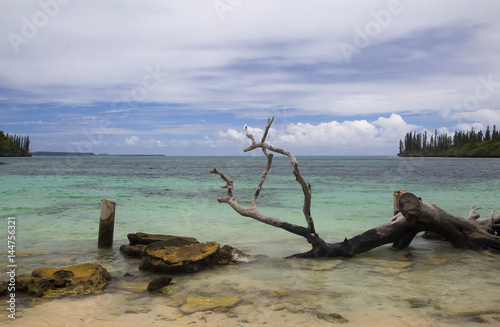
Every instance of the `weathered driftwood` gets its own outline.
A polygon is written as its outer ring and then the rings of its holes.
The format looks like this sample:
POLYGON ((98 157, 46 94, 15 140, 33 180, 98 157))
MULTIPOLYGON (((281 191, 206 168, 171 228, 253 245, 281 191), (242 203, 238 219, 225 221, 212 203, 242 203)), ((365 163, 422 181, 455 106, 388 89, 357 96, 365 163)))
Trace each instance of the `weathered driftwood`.
POLYGON ((112 247, 113 242, 114 228, 115 216, 116 202, 110 201, 103 198, 101 200, 101 208, 99 228, 98 243, 98 248, 108 248, 112 247))
POLYGON ((256 141, 245 126, 246 135, 253 143, 243 151, 247 152, 260 148, 267 158, 267 163, 251 202, 250 208, 244 208, 236 200, 234 196, 234 185, 233 181, 215 168, 210 173, 219 175, 227 183, 221 187, 227 189, 226 196, 218 199, 219 203, 227 203, 239 214, 282 229, 303 237, 312 245, 312 249, 306 253, 296 254, 292 257, 351 257, 357 254, 365 252, 385 244, 389 244, 398 249, 407 248, 417 233, 424 231, 436 233, 450 242, 455 247, 465 249, 493 249, 500 250, 500 237, 496 235, 500 232, 500 216, 495 218, 493 211, 487 220, 478 221, 479 216, 472 207, 468 219, 449 213, 432 204, 423 201, 418 197, 410 193, 403 193, 398 200, 399 212, 387 222, 361 234, 337 243, 327 243, 316 233, 310 208, 312 192, 310 184, 306 183, 300 172, 297 160, 292 153, 272 146, 265 142, 274 118, 268 120, 263 137, 260 142, 256 141), (257 200, 272 165, 273 154, 268 152, 281 154, 288 157, 291 161, 293 173, 301 187, 304 196, 303 213, 308 227, 300 226, 272 217, 262 214, 257 208, 257 200))

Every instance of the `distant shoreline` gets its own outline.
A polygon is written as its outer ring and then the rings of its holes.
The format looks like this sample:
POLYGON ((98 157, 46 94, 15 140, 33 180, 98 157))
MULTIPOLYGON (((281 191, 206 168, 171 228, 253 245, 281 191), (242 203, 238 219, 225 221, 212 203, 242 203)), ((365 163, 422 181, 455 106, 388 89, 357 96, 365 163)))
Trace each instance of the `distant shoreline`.
POLYGON ((500 158, 500 156, 496 155, 487 155, 483 156, 477 155, 478 156, 472 155, 461 155, 449 154, 445 155, 441 154, 425 154, 419 153, 411 154, 405 153, 407 154, 397 154, 398 157, 420 157, 424 158, 428 157, 439 158, 500 158))
POLYGON ((35 156, 165 156, 167 155, 159 154, 116 154, 118 155, 104 154, 85 153, 77 152, 57 152, 43 151, 39 151, 37 152, 33 152, 32 155, 35 156))
POLYGON ((22 155, 16 154, 0 154, 1 159, 2 158, 11 157, 32 157, 32 154, 28 154, 30 153, 26 154, 20 154, 22 155))

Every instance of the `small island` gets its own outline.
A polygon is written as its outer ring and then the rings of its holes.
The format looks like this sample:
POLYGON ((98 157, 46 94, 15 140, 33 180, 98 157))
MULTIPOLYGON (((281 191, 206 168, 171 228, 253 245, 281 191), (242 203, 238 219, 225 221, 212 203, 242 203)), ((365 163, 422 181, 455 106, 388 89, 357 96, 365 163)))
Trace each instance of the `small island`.
POLYGON ((29 157, 33 156, 29 153, 30 142, 29 136, 21 136, 5 134, 3 131, 0 131, 0 157, 29 157))
POLYGON ((434 134, 410 132, 406 134, 404 140, 400 140, 398 157, 405 157, 487 157, 496 158, 500 157, 500 137, 499 132, 494 124, 492 132, 489 125, 484 133, 481 130, 477 131, 473 128, 469 131, 455 132, 452 137, 446 133, 439 135, 436 129, 434 134))

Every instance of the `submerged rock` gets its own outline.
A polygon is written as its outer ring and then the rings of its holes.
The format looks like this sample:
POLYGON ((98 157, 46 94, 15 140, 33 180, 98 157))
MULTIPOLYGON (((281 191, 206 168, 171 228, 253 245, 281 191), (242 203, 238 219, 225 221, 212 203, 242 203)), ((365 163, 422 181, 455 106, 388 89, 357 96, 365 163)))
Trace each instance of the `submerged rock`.
POLYGON ((429 306, 431 302, 429 299, 413 298, 408 298, 410 299, 406 299, 406 300, 409 304, 411 308, 423 308, 429 306))
POLYGON ((322 271, 333 270, 344 262, 342 259, 335 259, 330 258, 326 259, 318 259, 314 260, 300 259, 291 259, 286 261, 286 264, 290 266, 291 268, 296 269, 316 271, 322 271))
POLYGON ((129 245, 125 245, 125 244, 120 247, 120 252, 126 255, 133 257, 141 258, 147 246, 143 244, 129 245))
POLYGON ((152 234, 137 232, 139 233, 132 233, 127 235, 128 240, 129 238, 130 245, 142 244, 147 245, 162 241, 169 242, 170 246, 182 246, 194 243, 199 243, 195 238, 189 237, 176 236, 168 235, 156 234, 152 234))
POLYGON ((191 314, 197 312, 210 310, 221 311, 226 311, 240 303, 241 299, 237 297, 193 297, 186 299, 186 303, 180 307, 181 311, 186 314, 191 314))
POLYGON ((149 292, 153 292, 158 290, 170 284, 172 280, 172 277, 168 276, 160 276, 160 277, 153 279, 148 285, 147 289, 149 292))
POLYGON ((210 262, 210 257, 217 252, 220 246, 218 242, 201 243, 197 243, 181 246, 172 246, 164 245, 162 241, 158 243, 154 243, 147 247, 142 260, 139 266, 139 269, 165 273, 186 272, 194 272, 199 271, 202 267, 207 266, 210 262))
POLYGON ((101 292, 110 281, 112 277, 101 265, 97 264, 86 263, 63 268, 47 267, 34 270, 31 276, 27 275, 21 275, 17 277, 17 285, 19 290, 23 291, 36 296, 42 296, 55 297, 68 294, 77 295, 81 295, 101 292))
POLYGON ((271 291, 269 294, 270 297, 283 297, 292 294, 292 291, 290 290, 273 290, 275 291, 271 291))
POLYGON ((146 314, 152 311, 152 308, 146 307, 139 307, 135 308, 130 308, 125 311, 125 314, 146 314))
POLYGON ((413 265, 413 261, 406 261, 388 260, 384 259, 364 258, 357 259, 361 262, 371 265, 376 266, 387 268, 402 269, 408 269, 413 265))
POLYGON ((211 258, 211 264, 225 265, 244 262, 249 262, 254 259, 254 257, 246 254, 239 250, 229 245, 225 245, 219 249, 211 258))
POLYGON ((341 315, 336 313, 317 313, 317 318, 333 323, 348 323, 349 321, 341 315))

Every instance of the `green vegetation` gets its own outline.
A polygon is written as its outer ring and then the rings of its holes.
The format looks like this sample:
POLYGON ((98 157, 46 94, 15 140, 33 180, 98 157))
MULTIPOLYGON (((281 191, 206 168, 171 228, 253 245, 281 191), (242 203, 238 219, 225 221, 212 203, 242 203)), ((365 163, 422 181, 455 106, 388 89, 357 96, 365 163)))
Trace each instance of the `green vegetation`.
POLYGON ((29 152, 29 148, 30 144, 29 136, 21 136, 5 134, 3 131, 0 131, 0 157, 11 157, 32 156, 29 152))
POLYGON ((500 157, 500 134, 495 125, 491 132, 489 125, 484 134, 481 130, 475 131, 472 127, 471 131, 465 132, 455 132, 453 136, 450 136, 446 133, 438 135, 436 130, 434 134, 410 132, 406 134, 404 141, 400 140, 398 156, 404 157, 417 156, 474 157, 500 157))

